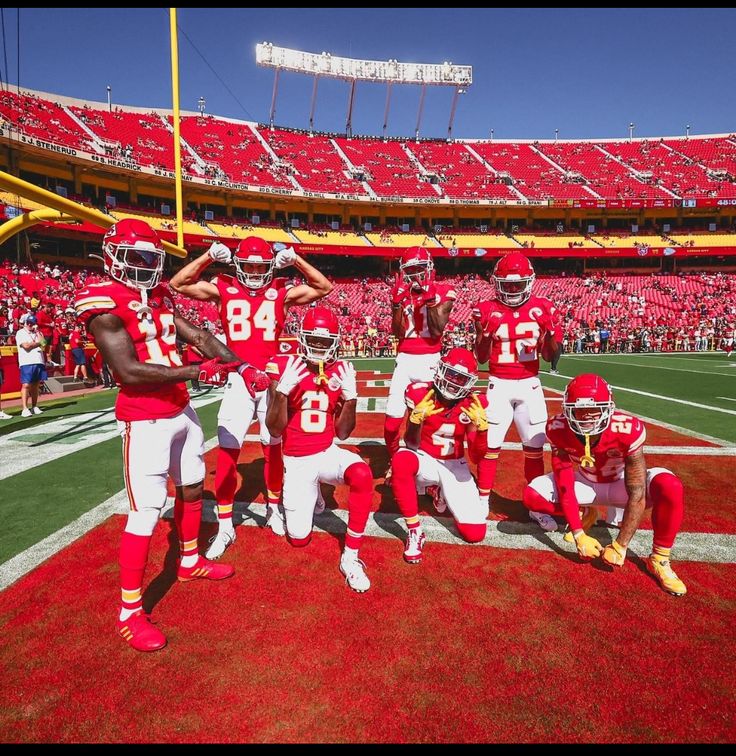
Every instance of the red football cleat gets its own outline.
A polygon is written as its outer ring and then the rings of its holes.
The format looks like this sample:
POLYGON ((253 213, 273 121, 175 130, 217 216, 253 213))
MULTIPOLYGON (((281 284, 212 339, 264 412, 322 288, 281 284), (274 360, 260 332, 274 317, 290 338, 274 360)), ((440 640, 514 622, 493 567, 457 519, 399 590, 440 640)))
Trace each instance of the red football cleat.
POLYGON ((165 635, 152 624, 149 615, 140 610, 125 621, 118 620, 117 627, 118 632, 135 650, 149 652, 163 648, 167 642, 165 635))
POLYGON ((179 565, 177 577, 180 582, 185 582, 199 578, 211 580, 219 580, 231 577, 235 571, 232 566, 209 560, 200 555, 197 563, 192 567, 183 567, 179 565))

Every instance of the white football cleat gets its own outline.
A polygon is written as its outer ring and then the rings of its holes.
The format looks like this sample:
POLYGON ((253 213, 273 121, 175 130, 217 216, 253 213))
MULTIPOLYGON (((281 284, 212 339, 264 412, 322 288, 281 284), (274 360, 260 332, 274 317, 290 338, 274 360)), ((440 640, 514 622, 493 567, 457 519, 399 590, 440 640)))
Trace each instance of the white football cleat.
POLYGON ((530 519, 538 523, 541 529, 547 532, 556 531, 558 527, 557 523, 551 515, 541 512, 531 511, 530 509, 529 514, 530 519))
POLYGON ((316 503, 314 513, 316 515, 322 514, 325 510, 326 506, 326 503, 324 498, 320 487, 318 485, 318 490, 316 503))
POLYGON ((31 409, 26 407, 27 408, 24 408, 21 414, 22 417, 31 417, 32 415, 31 409))
POLYGON ((269 505, 267 508, 267 517, 265 527, 269 527, 276 536, 285 536, 286 532, 284 518, 282 513, 278 506, 269 505))
POLYGON ((0 410, 0 420, 10 419, 13 417, 12 416, 0 410))
POLYGON ((409 530, 405 545, 403 556, 405 561, 410 564, 419 564, 422 560, 423 548, 426 539, 421 528, 413 528, 409 530))
POLYGON ((234 530, 229 530, 225 529, 220 531, 210 539, 210 545, 205 555, 205 559, 215 560, 219 559, 228 547, 236 541, 236 535, 234 530))
POLYGON ((354 591, 362 593, 368 591, 370 587, 370 581, 366 573, 364 562, 357 558, 347 558, 343 555, 340 562, 340 571, 345 576, 347 585, 354 591))
POLYGON ((43 411, 37 406, 32 407, 32 411, 34 415, 38 415, 42 414, 43 411))

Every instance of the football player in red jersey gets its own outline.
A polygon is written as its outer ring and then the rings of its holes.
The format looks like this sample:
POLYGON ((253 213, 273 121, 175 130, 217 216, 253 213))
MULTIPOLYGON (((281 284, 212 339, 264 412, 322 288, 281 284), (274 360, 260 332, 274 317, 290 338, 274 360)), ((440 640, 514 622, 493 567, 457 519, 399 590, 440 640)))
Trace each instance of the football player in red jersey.
POLYGON ((417 487, 436 487, 434 495, 435 506, 441 514, 449 507, 460 534, 466 541, 473 543, 483 540, 486 534, 486 522, 489 512, 488 497, 481 497, 465 458, 466 439, 471 459, 476 462, 483 458, 487 449, 487 399, 471 392, 478 378, 476 361, 470 350, 456 346, 440 359, 432 383, 414 382, 407 387, 405 397, 406 405, 411 412, 405 438, 406 448, 398 450, 393 458, 391 483, 395 497, 409 529, 403 557, 410 564, 420 563, 425 540, 418 513, 417 487))
POLYGON ((337 445, 334 439, 346 440, 355 428, 357 395, 356 373, 352 363, 338 359, 340 334, 337 316, 329 309, 318 306, 306 311, 298 331, 299 355, 276 355, 265 369, 272 379, 270 398, 266 421, 272 436, 283 436, 284 470, 283 501, 287 539, 293 546, 306 546, 311 538, 313 516, 321 482, 349 485, 347 534, 339 568, 351 589, 364 593, 371 586, 363 563, 357 556, 370 511, 373 492, 373 477, 369 466, 355 453, 337 445))
POLYGON ((124 476, 130 507, 120 549, 122 605, 117 626, 119 634, 136 650, 153 651, 165 646, 166 638, 143 611, 141 591, 151 538, 166 500, 168 475, 176 485, 175 520, 180 540, 180 558, 177 576, 180 582, 200 578, 216 580, 232 576, 233 567, 212 562, 198 554, 197 545, 201 516, 204 470, 203 455, 203 433, 184 383, 194 377, 211 383, 223 382, 227 372, 238 369, 253 392, 267 382, 266 376, 248 365, 218 340, 177 315, 167 288, 159 284, 165 255, 159 236, 142 220, 126 219, 113 224, 103 239, 104 269, 112 279, 80 290, 74 305, 81 322, 86 325, 120 385, 115 410, 123 442, 124 476), (176 337, 195 346, 209 359, 203 365, 183 367, 176 346, 176 337))
MULTIPOLYGON (((548 359, 561 350, 561 330, 554 305, 549 299, 533 296, 532 291, 535 275, 529 260, 523 254, 514 252, 500 259, 496 265, 493 274, 497 299, 480 302, 473 309, 476 334, 475 353, 480 364, 489 360, 488 400, 489 404, 488 451, 478 468, 478 482, 481 495, 490 497, 502 444, 513 419, 521 439, 524 457, 524 473, 527 482, 544 473, 543 450, 547 412, 542 386, 538 377, 540 352, 548 359)), ((542 513, 529 512, 544 530, 555 530, 557 526, 554 519, 542 513)))
POLYGON ((683 519, 684 507, 683 486, 679 478, 665 468, 647 468, 643 450, 646 434, 644 426, 638 418, 616 409, 610 387, 600 376, 584 374, 573 379, 567 387, 563 402, 563 413, 550 419, 546 430, 552 449, 552 473, 535 478, 525 489, 523 500, 527 508, 566 517, 580 557, 591 559, 601 556, 605 564, 618 568, 624 564, 628 546, 637 529, 646 508, 652 508, 653 550, 647 561, 648 567, 664 590, 676 596, 685 595, 686 587, 670 566, 670 553, 683 519), (625 507, 619 534, 611 544, 605 547, 585 532, 598 520, 598 506, 625 507))
POLYGON ((421 247, 411 247, 401 256, 400 271, 391 294, 392 308, 392 331, 398 340, 398 352, 387 401, 384 429, 384 437, 390 460, 399 449, 400 429, 406 409, 404 397, 407 386, 413 382, 426 382, 431 383, 434 371, 440 356, 442 335, 449 318, 456 296, 454 289, 448 285, 434 282, 434 263, 429 251, 421 247))
MULTIPOLYGON (((329 294, 333 285, 316 269, 296 254, 292 248, 283 248, 275 255, 270 243, 254 236, 241 240, 232 258, 236 276, 219 275, 208 281, 199 279, 212 262, 230 263, 232 254, 224 244, 214 243, 206 253, 183 268, 171 280, 172 289, 192 298, 217 303, 228 346, 242 359, 263 370, 271 356, 279 352, 279 342, 288 309, 293 306, 309 304, 329 294), (292 287, 285 278, 274 278, 274 270, 294 265, 308 283, 292 287)), ((238 373, 229 376, 218 417, 218 435, 219 447, 215 486, 219 528, 206 554, 211 559, 219 558, 236 538, 232 515, 237 483, 237 461, 247 430, 257 416, 260 428, 260 439, 265 461, 264 472, 268 510, 268 524, 276 534, 284 535, 283 519, 279 509, 283 472, 281 439, 270 435, 265 422, 268 391, 259 392, 254 399, 249 396, 238 373)))

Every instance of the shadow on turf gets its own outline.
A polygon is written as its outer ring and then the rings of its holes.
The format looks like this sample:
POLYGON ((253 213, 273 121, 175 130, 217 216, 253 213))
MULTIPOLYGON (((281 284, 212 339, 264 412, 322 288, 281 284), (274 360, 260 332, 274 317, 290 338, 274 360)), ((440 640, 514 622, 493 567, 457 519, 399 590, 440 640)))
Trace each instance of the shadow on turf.
POLYGON ((44 414, 40 415, 34 415, 28 418, 23 418, 18 415, 14 415, 14 420, 9 422, 9 424, 3 423, 0 427, 0 437, 7 435, 20 430, 28 430, 33 429, 48 422, 72 416, 79 413, 73 412, 58 414, 51 414, 54 410, 70 406, 76 406, 77 401, 67 401, 44 409, 44 414))

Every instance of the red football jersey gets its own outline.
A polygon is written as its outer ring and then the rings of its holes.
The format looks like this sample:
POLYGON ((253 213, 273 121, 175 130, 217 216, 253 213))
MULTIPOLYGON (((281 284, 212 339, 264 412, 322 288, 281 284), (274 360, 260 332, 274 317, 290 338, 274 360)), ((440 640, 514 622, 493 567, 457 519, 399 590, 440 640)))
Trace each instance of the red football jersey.
MULTIPOLYGON (((174 305, 170 293, 166 287, 160 285, 148 293, 148 306, 151 315, 140 316, 139 311, 143 308, 140 292, 116 281, 110 280, 104 283, 94 284, 78 292, 75 306, 78 316, 87 326, 94 315, 109 313, 120 317, 133 343, 139 361, 168 366, 182 366, 182 361, 176 349, 176 331, 174 323, 174 305)), ((121 387, 116 403, 116 418, 123 421, 150 420, 175 416, 187 406, 190 398, 184 383, 153 384, 138 386, 126 386, 116 378, 121 387)))
POLYGON ((220 275, 211 280, 217 286, 220 298, 219 314, 226 337, 228 347, 242 359, 260 369, 264 369, 270 357, 279 351, 278 341, 284 327, 285 317, 284 299, 291 285, 285 278, 273 279, 269 286, 258 290, 251 290, 241 284, 236 278, 226 275, 220 275))
MULTIPOLYGON (((404 326, 404 334, 399 338, 398 353, 417 354, 432 354, 441 352, 441 336, 436 338, 430 334, 426 304, 420 305, 413 304, 411 308, 407 308, 404 312, 403 322, 404 326)), ((446 284, 436 283, 435 286, 438 298, 437 306, 447 301, 455 301, 456 293, 453 287, 446 284)))
POLYGON ((585 443, 570 428, 564 415, 560 414, 549 419, 546 428, 546 433, 552 447, 567 452, 574 466, 578 467, 582 476, 595 483, 610 483, 623 478, 626 458, 641 448, 646 440, 646 430, 641 420, 625 412, 615 411, 608 427, 601 435, 595 446, 591 446, 591 454, 595 463, 593 468, 580 467, 580 460, 585 452, 585 443))
MULTIPOLYGON (((290 456, 306 456, 318 453, 330 447, 335 436, 334 420, 337 407, 342 402, 340 381, 338 375, 338 369, 345 361, 339 360, 323 368, 329 382, 317 384, 316 380, 319 376, 316 367, 307 363, 311 373, 289 394, 287 411, 288 422, 282 436, 283 454, 290 456)), ((271 358, 266 366, 265 371, 272 380, 278 381, 285 367, 295 357, 288 355, 276 355, 271 358)))
MULTIPOLYGON (((463 410, 471 404, 473 398, 472 394, 453 404, 443 399, 435 388, 433 398, 436 405, 446 407, 446 411, 426 418, 422 424, 420 438, 420 449, 436 459, 456 459, 463 458, 465 453, 465 438, 471 422, 463 410)), ((405 393, 406 406, 411 410, 421 401, 433 385, 425 382, 415 382, 408 386, 405 393)), ((486 395, 477 395, 483 408, 489 407, 486 395)))
POLYGON ((495 331, 492 341, 489 363, 489 375, 504 379, 522 379, 536 376, 539 371, 538 343, 541 333, 538 318, 546 313, 553 319, 555 338, 561 342, 562 333, 556 309, 548 298, 532 296, 528 301, 517 307, 510 307, 495 299, 478 303, 473 309, 474 320, 490 324, 495 331))

